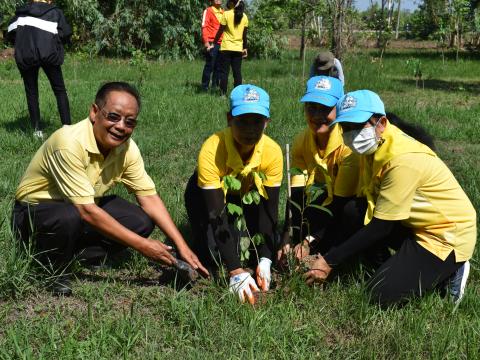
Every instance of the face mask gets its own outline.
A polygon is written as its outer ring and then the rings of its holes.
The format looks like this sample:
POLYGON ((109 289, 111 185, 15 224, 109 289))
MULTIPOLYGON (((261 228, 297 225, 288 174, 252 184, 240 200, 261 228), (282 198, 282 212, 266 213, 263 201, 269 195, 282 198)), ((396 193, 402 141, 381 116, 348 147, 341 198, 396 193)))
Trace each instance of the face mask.
POLYGON ((374 126, 357 130, 352 130, 344 133, 343 136, 345 144, 351 148, 355 153, 362 155, 369 155, 374 153, 378 147, 379 142, 377 138, 375 129, 378 123, 374 126))

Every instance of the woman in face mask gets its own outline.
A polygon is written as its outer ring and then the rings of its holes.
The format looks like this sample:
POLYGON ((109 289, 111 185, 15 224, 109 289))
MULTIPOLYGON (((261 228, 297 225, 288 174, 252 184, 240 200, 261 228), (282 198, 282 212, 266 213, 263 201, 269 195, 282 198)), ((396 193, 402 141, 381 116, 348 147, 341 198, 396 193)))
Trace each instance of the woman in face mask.
POLYGON ((419 296, 429 290, 439 288, 448 289, 456 303, 462 298, 470 267, 468 260, 472 257, 476 239, 476 213, 470 201, 450 171, 433 150, 408 135, 388 120, 383 103, 378 95, 368 90, 361 90, 346 94, 337 104, 337 118, 332 124, 340 123, 343 129, 344 142, 355 152, 361 155, 360 175, 361 193, 367 198, 368 206, 364 220, 365 226, 343 243, 329 250, 323 257, 319 256, 305 276, 308 283, 325 281, 333 268, 366 248, 378 245, 387 246, 397 251, 379 267, 368 284, 373 300, 384 306, 402 302, 412 296, 419 296))

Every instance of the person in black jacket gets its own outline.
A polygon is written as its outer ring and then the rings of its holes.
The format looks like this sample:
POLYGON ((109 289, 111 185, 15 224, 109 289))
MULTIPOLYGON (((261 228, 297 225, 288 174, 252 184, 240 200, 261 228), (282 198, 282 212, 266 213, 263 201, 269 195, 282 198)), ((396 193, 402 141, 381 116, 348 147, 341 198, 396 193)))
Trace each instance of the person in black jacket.
POLYGON ((72 34, 71 26, 67 23, 62 11, 52 4, 52 0, 33 0, 31 3, 18 9, 9 24, 7 32, 7 40, 15 44, 15 59, 24 82, 29 113, 35 137, 43 138, 43 134, 40 128, 40 115, 38 89, 38 75, 40 67, 45 71, 55 95, 62 124, 71 124, 69 102, 63 78, 61 67, 64 61, 64 51, 62 43, 66 42, 72 34))

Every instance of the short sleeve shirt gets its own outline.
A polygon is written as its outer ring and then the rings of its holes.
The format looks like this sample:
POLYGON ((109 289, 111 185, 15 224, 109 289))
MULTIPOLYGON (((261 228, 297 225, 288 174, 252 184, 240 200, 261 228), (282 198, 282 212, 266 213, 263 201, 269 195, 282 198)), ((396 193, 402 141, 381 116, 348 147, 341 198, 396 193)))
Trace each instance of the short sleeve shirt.
POLYGON ((377 190, 378 194, 373 217, 384 220, 399 220, 407 227, 412 228, 418 243, 432 253, 444 261, 453 249, 457 262, 466 261, 472 256, 476 240, 476 212, 467 196, 451 172, 441 159, 422 153, 407 153, 395 157, 383 167, 377 190))
MULTIPOLYGON (((220 189, 222 186, 222 181, 223 177, 232 173, 232 169, 227 166, 227 158, 228 154, 225 142, 225 136, 223 131, 216 133, 208 138, 204 143, 199 154, 198 163, 198 187, 205 189, 220 189)), ((264 134, 264 145, 260 165, 254 170, 263 173, 267 179, 263 181, 263 185, 269 187, 280 187, 283 175, 283 156, 280 146, 268 136, 264 134)), ((250 176, 242 182, 242 191, 248 190, 253 184, 253 178, 250 176)))
MULTIPOLYGON (((322 169, 315 160, 313 151, 310 142, 314 141, 309 128, 307 128, 295 137, 292 149, 292 167, 297 168, 305 172, 305 176, 299 175, 292 176, 292 187, 306 186, 307 177, 316 169, 314 182, 318 184, 326 183, 325 173, 327 173, 333 183, 333 194, 337 196, 346 197, 354 196, 357 192, 357 188, 359 179, 359 157, 355 154, 345 145, 341 139, 331 139, 339 145, 332 149, 326 148, 330 151, 322 155, 322 169)), ((334 133, 334 136, 341 136, 341 134, 334 133)))
POLYGON ((100 198, 112 187, 117 183, 123 183, 129 191, 141 196, 152 195, 156 193, 155 186, 152 180, 145 171, 142 157, 138 148, 134 141, 130 139, 118 147, 112 150, 105 159, 99 151, 94 137, 92 124, 88 118, 76 124, 63 127, 55 132, 39 149, 31 161, 17 189, 15 197, 17 200, 35 204, 46 201, 68 201, 75 204, 87 204, 94 203, 95 198, 100 198))
POLYGON ((225 51, 234 51, 241 52, 243 49, 243 35, 244 29, 248 27, 248 18, 244 13, 242 19, 238 25, 235 25, 234 18, 234 10, 232 9, 224 12, 220 22, 221 25, 225 26, 223 36, 222 42, 220 50, 225 51))

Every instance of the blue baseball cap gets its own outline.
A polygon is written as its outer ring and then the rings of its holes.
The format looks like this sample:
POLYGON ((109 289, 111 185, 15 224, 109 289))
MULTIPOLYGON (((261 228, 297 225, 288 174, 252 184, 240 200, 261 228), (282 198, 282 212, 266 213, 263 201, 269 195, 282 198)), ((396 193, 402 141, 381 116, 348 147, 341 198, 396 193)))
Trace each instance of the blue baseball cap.
POLYGON ((344 95, 339 101, 336 108, 336 119, 329 125, 331 126, 340 122, 363 123, 368 121, 372 115, 377 114, 385 115, 385 108, 383 102, 377 94, 369 90, 359 90, 351 92, 344 95))
POLYGON ((270 103, 269 96, 266 91, 259 87, 250 84, 238 85, 233 89, 230 95, 231 112, 232 116, 237 116, 248 113, 253 113, 262 115, 266 117, 270 117, 269 109, 270 103))
POLYGON ((306 92, 302 98, 301 98, 300 102, 312 102, 319 103, 326 106, 331 107, 335 106, 340 98, 344 95, 343 85, 340 80, 332 77, 326 76, 314 76, 307 81, 307 87, 306 92))

